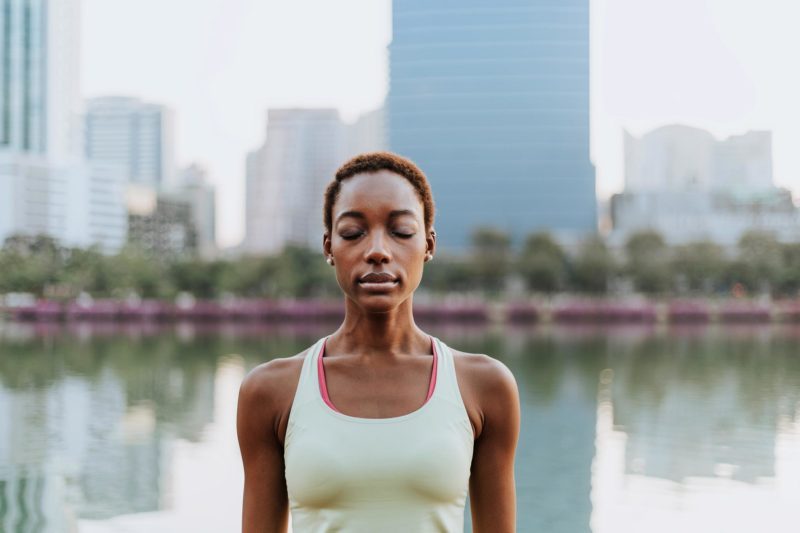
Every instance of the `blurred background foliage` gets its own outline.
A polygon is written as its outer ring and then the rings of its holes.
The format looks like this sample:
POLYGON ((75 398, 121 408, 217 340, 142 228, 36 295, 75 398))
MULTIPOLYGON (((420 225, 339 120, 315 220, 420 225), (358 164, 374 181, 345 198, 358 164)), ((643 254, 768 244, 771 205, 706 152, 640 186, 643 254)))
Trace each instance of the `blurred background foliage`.
MULTIPOLYGON (((651 230, 634 234, 619 249, 613 249, 598 235, 567 247, 547 232, 530 233, 519 249, 512 248, 510 236, 497 228, 483 227, 472 232, 471 250, 460 257, 440 252, 426 266, 420 289, 430 294, 465 293, 491 297, 520 296, 524 294, 551 295, 564 292, 596 295, 639 293, 654 296, 688 295, 705 296, 727 295, 735 290, 739 294, 796 297, 800 291, 800 244, 778 242, 772 234, 754 231, 743 235, 735 250, 726 250, 707 240, 670 247, 661 235, 651 230)), ((235 259, 202 260, 195 257, 160 257, 130 246, 109 257, 95 248, 65 248, 49 236, 16 236, 6 239, 0 251, 0 293, 24 292, 55 299, 70 299, 84 292, 96 297, 126 298, 134 294, 142 298, 172 298, 185 291, 199 298, 218 298, 224 296, 279 298, 337 297, 341 295, 333 270, 324 262, 322 252, 298 246, 287 246, 281 253, 268 256, 245 256, 235 259)))

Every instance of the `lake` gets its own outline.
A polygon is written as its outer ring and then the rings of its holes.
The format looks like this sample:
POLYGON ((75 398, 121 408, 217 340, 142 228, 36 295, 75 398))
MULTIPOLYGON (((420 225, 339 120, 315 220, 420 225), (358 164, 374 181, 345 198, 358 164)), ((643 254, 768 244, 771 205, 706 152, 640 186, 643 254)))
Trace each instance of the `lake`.
MULTIPOLYGON (((516 467, 519 531, 552 533, 703 532, 797 532, 800 513, 800 325, 615 326, 536 326, 505 328, 420 323, 421 328, 457 349, 490 354, 506 363, 517 378, 522 404, 522 424, 516 467)), ((234 427, 238 387, 247 370, 270 358, 294 354, 336 329, 337 324, 296 326, 176 325, 172 326, 62 325, 0 323, 0 531, 11 533, 226 532, 240 529, 242 471, 234 427)))

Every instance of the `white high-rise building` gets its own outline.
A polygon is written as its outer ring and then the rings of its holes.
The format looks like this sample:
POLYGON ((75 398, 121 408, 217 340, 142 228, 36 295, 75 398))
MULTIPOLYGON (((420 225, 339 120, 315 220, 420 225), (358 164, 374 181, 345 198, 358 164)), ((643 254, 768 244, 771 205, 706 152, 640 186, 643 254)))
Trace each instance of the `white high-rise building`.
POLYGON ((387 149, 385 114, 385 109, 383 107, 367 112, 358 117, 354 123, 347 126, 347 150, 346 157, 351 157, 358 154, 367 152, 382 151, 387 149))
POLYGON ((62 236, 67 230, 67 209, 65 200, 68 196, 69 172, 48 163, 46 158, 36 155, 7 153, 0 156, 0 240, 16 232, 34 233, 43 233, 62 236))
POLYGON ((47 233, 66 245, 85 246, 97 243, 106 251, 114 251, 124 242, 126 219, 119 175, 113 168, 102 166, 91 167, 86 164, 83 153, 82 113, 80 91, 79 46, 80 0, 6 0, 0 4, 0 243, 11 234, 47 233))
POLYGON ((611 198, 612 231, 610 236, 612 244, 620 245, 633 233, 646 230, 657 230, 669 244, 682 244, 693 241, 708 240, 732 249, 746 231, 755 230, 770 232, 783 242, 800 242, 800 214, 788 190, 778 188, 773 184, 771 133, 766 131, 753 131, 719 141, 706 131, 686 126, 672 125, 657 129, 639 138, 625 134, 625 191, 611 198))
POLYGON ((353 124, 344 124, 335 109, 278 109, 268 111, 266 143, 247 156, 246 205, 246 236, 241 248, 245 253, 260 254, 278 253, 286 244, 293 243, 314 248, 321 246, 324 228, 322 219, 323 197, 325 188, 332 179, 337 168, 348 158, 360 153, 386 149, 385 119, 384 110, 380 108, 363 114, 353 124))
POLYGON ((87 102, 86 123, 85 131, 86 155, 93 162, 115 165, 123 169, 128 182, 157 187, 169 185, 173 178, 174 167, 173 152, 173 119, 171 111, 164 106, 143 102, 135 98, 111 96, 91 99, 87 102))
POLYGON ((0 246, 5 238, 13 234, 47 234, 56 238, 63 245, 85 247, 96 244, 106 253, 116 252, 125 244, 127 236, 127 214, 124 201, 125 187, 122 175, 115 168, 95 164, 75 163, 60 165, 44 157, 25 154, 0 155, 0 246))
POLYGON ((715 179, 713 187, 717 190, 732 190, 741 195, 757 194, 774 189, 772 156, 771 131, 751 131, 744 134, 730 137, 716 144, 714 152, 715 170, 714 175, 715 179))
POLYGON ((0 9, 0 152, 21 152, 45 155, 58 161, 73 159, 81 155, 81 111, 79 57, 79 32, 80 0, 28 0, 24 1, 5 1, 0 9))
POLYGON ((343 160, 347 145, 346 129, 335 109, 277 109, 268 111, 266 141, 263 146, 248 155, 246 189, 246 235, 243 249, 246 253, 263 254, 278 253, 288 242, 311 247, 321 246, 323 229, 322 214, 324 189, 343 160))
POLYGON ((659 128, 637 139, 625 132, 625 191, 631 193, 639 192, 722 191, 744 194, 760 193, 773 189, 771 131, 752 131, 719 141, 705 130, 682 125, 671 125, 659 128))
POLYGON ((196 163, 184 168, 179 172, 177 190, 191 203, 192 216, 197 236, 197 248, 201 257, 208 258, 214 257, 217 251, 215 234, 216 230, 216 209, 215 205, 216 197, 215 188, 209 183, 207 170, 196 163))

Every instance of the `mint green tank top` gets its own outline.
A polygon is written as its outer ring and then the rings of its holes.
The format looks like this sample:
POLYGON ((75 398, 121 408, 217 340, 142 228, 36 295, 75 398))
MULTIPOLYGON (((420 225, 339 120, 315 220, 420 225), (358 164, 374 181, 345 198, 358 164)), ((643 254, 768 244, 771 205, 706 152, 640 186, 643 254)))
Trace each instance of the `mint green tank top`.
POLYGON ((288 422, 284 446, 285 474, 290 505, 292 528, 295 533, 461 532, 474 443, 473 430, 457 385, 452 352, 442 341, 432 336, 436 360, 434 389, 427 402, 416 411, 397 417, 376 419, 353 417, 335 410, 323 400, 317 364, 326 336, 315 343, 305 358, 288 422))

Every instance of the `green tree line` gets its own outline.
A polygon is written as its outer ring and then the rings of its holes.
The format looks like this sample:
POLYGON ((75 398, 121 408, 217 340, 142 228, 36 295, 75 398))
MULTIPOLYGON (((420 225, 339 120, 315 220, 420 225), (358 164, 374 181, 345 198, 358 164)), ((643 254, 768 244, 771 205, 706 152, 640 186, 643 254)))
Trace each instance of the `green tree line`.
MULTIPOLYGON (((621 249, 613 251, 601 236, 592 236, 568 249, 547 232, 530 233, 518 249, 513 249, 508 233, 484 226, 473 231, 469 253, 456 256, 440 252, 426 265, 421 288, 435 294, 458 292, 478 293, 491 297, 518 296, 520 292, 543 294, 566 292, 602 295, 626 290, 652 295, 721 295, 735 291, 746 294, 770 294, 776 297, 796 297, 800 290, 800 243, 781 243, 770 233, 753 231, 743 234, 735 251, 727 251, 713 242, 704 241, 669 247, 658 232, 648 231, 632 234, 621 249)), ((8 237, 0 250, 0 293, 25 292, 44 297, 68 299, 84 292, 94 296, 122 298, 134 293, 143 298, 171 298, 181 292, 189 292, 200 298, 214 298, 228 294, 246 297, 335 297, 341 295, 333 270, 323 260, 321 251, 289 244, 281 253, 265 256, 243 256, 237 259, 202 260, 190 257, 158 257, 130 245, 114 255, 105 255, 96 248, 69 248, 45 235, 8 237)))

